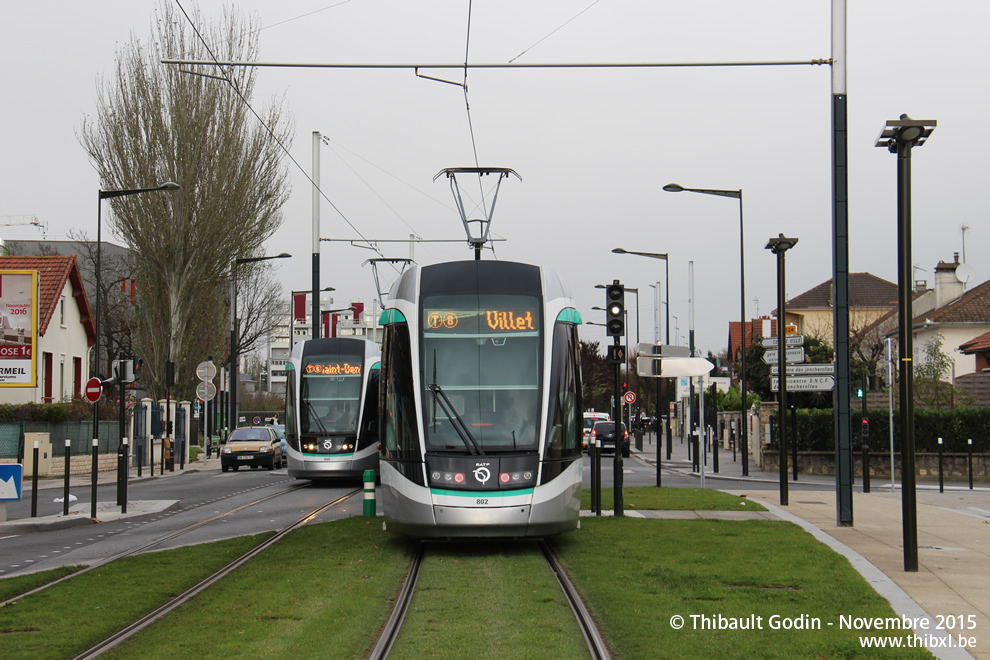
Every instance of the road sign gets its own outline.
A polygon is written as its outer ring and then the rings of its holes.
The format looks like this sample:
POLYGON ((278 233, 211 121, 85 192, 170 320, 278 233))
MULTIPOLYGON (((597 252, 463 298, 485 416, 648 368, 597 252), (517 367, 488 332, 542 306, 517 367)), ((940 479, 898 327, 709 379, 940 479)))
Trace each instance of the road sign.
POLYGON ((216 396, 216 386, 210 381, 202 381, 197 384, 196 391, 197 398, 204 401, 210 401, 216 396))
MULTIPOLYGON (((787 379, 787 388, 789 392, 808 391, 830 391, 834 390, 834 376, 827 375, 825 376, 789 376, 787 379)), ((779 377, 771 377, 771 391, 775 392, 779 391, 779 377)))
POLYGON ((628 404, 632 404, 636 401, 636 397, 635 393, 630 391, 631 392, 626 392, 623 396, 624 401, 628 404))
POLYGON ((645 356, 651 355, 665 357, 690 357, 690 348, 686 346, 680 346, 661 344, 639 343, 637 347, 638 354, 645 356))
POLYGON ((637 369, 640 376, 645 377, 671 377, 676 378, 700 376, 709 373, 715 366, 704 358, 697 357, 665 358, 646 356, 638 356, 637 361, 637 369))
MULTIPOLYGON (((833 375, 835 371, 834 363, 829 363, 825 364, 789 364, 787 368, 788 377, 796 375, 833 375)), ((771 367, 771 374, 777 375, 779 371, 779 365, 774 363, 771 367)))
POLYGON ((21 491, 23 472, 23 466, 20 464, 0 464, 0 502, 21 500, 21 491))
POLYGON ((196 371, 196 375, 199 380, 212 380, 216 375, 216 367, 212 362, 204 361, 197 365, 196 371))
MULTIPOLYGON (((785 337, 785 347, 798 346, 804 346, 804 335, 789 335, 785 337)), ((768 337, 762 339, 761 343, 764 348, 776 348, 778 345, 778 337, 768 337)))
POLYGON ((88 401, 95 403, 100 399, 102 391, 102 381, 97 377, 92 377, 87 383, 85 389, 85 394, 88 401))
MULTIPOLYGON (((787 363, 799 363, 804 362, 804 349, 802 345, 799 347, 791 347, 785 349, 785 359, 787 363)), ((770 365, 778 363, 778 349, 766 349, 762 357, 763 362, 770 365)))

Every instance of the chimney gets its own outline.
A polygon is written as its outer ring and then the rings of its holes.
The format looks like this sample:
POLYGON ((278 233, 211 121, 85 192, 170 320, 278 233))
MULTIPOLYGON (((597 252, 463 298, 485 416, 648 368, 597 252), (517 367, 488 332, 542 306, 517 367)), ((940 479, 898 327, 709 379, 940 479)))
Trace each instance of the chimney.
POLYGON ((956 276, 956 270, 960 265, 958 258, 959 254, 954 252, 954 261, 950 263, 940 261, 935 269, 935 309, 938 309, 962 296, 965 290, 965 286, 956 276))

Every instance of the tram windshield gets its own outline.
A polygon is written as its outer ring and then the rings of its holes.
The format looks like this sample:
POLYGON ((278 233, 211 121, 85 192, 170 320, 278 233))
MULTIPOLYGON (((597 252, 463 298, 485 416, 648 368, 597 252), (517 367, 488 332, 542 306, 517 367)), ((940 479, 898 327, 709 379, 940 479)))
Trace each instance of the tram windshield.
POLYGON ((306 435, 330 435, 356 432, 360 403, 364 367, 362 355, 333 354, 329 355, 304 355, 301 368, 300 433, 306 435))
POLYGON ((478 453, 532 449, 536 447, 539 422, 541 346, 541 305, 536 296, 466 294, 429 296, 423 299, 423 323, 422 362, 425 409, 426 445, 428 450, 478 453))

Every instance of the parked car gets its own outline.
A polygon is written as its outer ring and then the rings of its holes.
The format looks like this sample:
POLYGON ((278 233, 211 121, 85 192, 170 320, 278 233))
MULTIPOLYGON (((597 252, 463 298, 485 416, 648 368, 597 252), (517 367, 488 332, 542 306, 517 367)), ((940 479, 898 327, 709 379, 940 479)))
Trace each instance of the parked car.
POLYGON ((255 468, 263 467, 272 470, 284 464, 284 456, 281 444, 275 430, 266 426, 236 428, 232 431, 226 443, 221 450, 221 468, 224 473, 231 469, 237 471, 241 466, 255 468))
POLYGON ((596 412, 584 412, 583 417, 582 450, 587 451, 591 431, 594 424, 600 421, 610 421, 610 415, 606 413, 596 412))
MULTIPOLYGON (((603 453, 614 453, 616 446, 616 442, 615 423, 611 421, 606 422, 596 422, 592 428, 591 433, 603 453)), ((630 454, 629 433, 624 423, 620 423, 620 427, 622 435, 622 442, 621 449, 623 457, 628 457, 630 454)))
POLYGON ((285 432, 285 424, 271 424, 268 426, 275 431, 280 441, 281 447, 282 449, 283 461, 287 463, 286 437, 285 432))

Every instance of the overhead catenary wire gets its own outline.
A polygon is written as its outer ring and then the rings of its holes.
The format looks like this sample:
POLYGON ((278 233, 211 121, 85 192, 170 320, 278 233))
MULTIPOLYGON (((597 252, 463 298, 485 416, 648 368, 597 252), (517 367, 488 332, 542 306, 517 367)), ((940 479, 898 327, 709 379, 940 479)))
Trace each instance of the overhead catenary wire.
POLYGON ((591 5, 589 5, 572 17, 533 44, 522 51, 514 57, 509 60, 509 64, 513 62, 524 54, 550 37, 564 27, 576 19, 596 5, 601 0, 594 0, 591 5))
MULTIPOLYGON (((355 232, 361 239, 371 245, 362 233, 322 190, 309 174, 292 155, 272 129, 256 111, 235 83, 224 70, 225 65, 219 62, 212 49, 182 5, 180 0, 176 0, 176 4, 183 14, 199 40, 203 45, 212 61, 199 62, 205 66, 215 66, 220 70, 222 77, 230 86, 263 128, 276 143, 288 158, 311 184, 318 190, 320 195, 355 232)), ((377 248, 373 248, 377 252, 377 248)))

